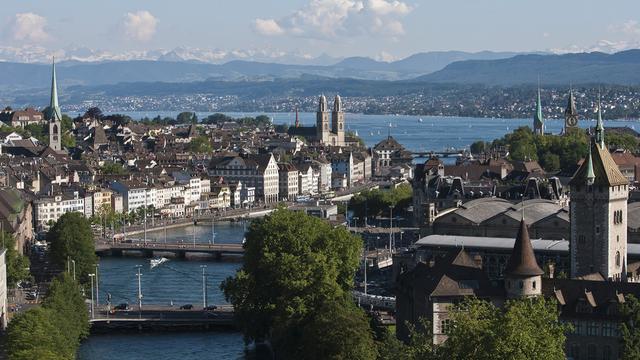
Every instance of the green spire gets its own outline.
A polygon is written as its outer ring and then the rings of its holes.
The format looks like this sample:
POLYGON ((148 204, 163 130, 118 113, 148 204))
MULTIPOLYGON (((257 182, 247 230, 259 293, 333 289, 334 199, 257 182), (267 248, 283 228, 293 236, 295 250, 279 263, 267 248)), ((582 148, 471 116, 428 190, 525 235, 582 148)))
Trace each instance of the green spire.
POLYGON ((540 92, 540 88, 538 87, 536 106, 536 111, 534 117, 534 131, 538 130, 541 136, 544 132, 544 122, 542 114, 541 97, 540 92))
POLYGON ((587 161, 587 173, 586 177, 587 181, 587 185, 593 185, 593 184, 595 180, 595 175, 593 169, 593 165, 591 148, 591 144, 590 143, 589 148, 588 157, 586 161, 587 161))
POLYGON ((595 131, 595 138, 596 142, 600 145, 600 148, 604 148, 605 144, 604 141, 604 129, 602 117, 601 106, 601 97, 599 92, 598 97, 598 104, 597 123, 595 131))
POLYGON ((58 101, 57 88, 56 72, 55 63, 55 57, 52 64, 52 77, 51 92, 51 96, 49 108, 50 116, 50 120, 54 120, 61 121, 62 117, 61 112, 58 101))

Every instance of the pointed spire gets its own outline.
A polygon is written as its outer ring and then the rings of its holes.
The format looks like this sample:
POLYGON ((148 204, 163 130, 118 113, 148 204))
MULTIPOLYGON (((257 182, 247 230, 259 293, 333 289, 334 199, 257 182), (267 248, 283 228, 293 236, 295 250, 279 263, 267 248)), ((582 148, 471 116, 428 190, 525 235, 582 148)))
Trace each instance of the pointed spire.
POLYGON ((299 120, 299 115, 298 108, 296 105, 295 110, 295 126, 297 129, 300 125, 299 120))
POLYGON ((577 115, 577 110, 575 102, 575 98, 572 90, 572 86, 570 86, 570 90, 569 95, 567 106, 565 110, 565 116, 570 115, 574 116, 577 115))
POLYGON ((589 150, 587 160, 587 173, 586 175, 587 185, 593 185, 595 180, 595 176, 593 168, 592 154, 591 147, 591 143, 589 146, 589 150))
POLYGON ((540 88, 538 85, 537 96, 536 107, 536 111, 534 117, 534 131, 539 134, 542 135, 544 132, 544 122, 542 113, 541 98, 540 92, 540 88))
POLYGON ((595 132, 595 137, 596 141, 600 146, 601 149, 603 149, 605 145, 604 140, 604 129, 602 117, 601 104, 601 95, 599 90, 598 95, 598 105, 597 122, 595 132))
POLYGON ((544 273, 542 269, 538 266, 530 239, 526 223, 523 218, 520 223, 520 227, 515 241, 513 251, 510 257, 504 272, 506 275, 525 276, 523 277, 534 276, 538 276, 544 273))
POLYGON ((52 67, 52 77, 51 92, 50 105, 49 103, 50 119, 48 120, 55 120, 60 121, 62 117, 58 101, 57 87, 56 72, 55 62, 55 58, 53 58, 52 67))

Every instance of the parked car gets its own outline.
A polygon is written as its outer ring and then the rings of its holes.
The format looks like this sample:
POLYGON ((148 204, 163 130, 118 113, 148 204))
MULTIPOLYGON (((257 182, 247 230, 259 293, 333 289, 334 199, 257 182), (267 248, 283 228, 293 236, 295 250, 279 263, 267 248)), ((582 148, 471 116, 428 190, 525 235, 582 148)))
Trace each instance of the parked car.
POLYGON ((203 309, 206 311, 215 311, 217 308, 218 307, 214 305, 210 305, 206 307, 203 309))
POLYGON ((127 311, 130 309, 128 304, 126 303, 122 303, 117 305, 114 307, 114 310, 118 310, 127 311))
POLYGON ((191 304, 185 304, 180 307, 181 310, 191 310, 193 307, 193 305, 191 304))

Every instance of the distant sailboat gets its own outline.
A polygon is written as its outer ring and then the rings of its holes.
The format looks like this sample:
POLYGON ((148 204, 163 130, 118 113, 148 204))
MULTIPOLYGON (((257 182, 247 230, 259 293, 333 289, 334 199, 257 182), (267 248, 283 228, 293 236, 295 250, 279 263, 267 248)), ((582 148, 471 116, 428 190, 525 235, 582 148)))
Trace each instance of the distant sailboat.
POLYGON ((423 121, 422 117, 421 119, 420 117, 418 120, 419 123, 422 123, 423 121))
POLYGON ((356 135, 354 136, 359 136, 358 132, 356 129, 354 134, 356 135))

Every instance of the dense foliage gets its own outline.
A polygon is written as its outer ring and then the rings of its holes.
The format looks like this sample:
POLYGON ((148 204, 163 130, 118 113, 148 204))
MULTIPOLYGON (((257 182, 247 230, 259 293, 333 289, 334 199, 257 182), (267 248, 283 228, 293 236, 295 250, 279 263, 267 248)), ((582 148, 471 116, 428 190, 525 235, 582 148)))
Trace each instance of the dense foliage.
POLYGON ((620 331, 622 336, 623 354, 623 359, 628 360, 640 358, 640 300, 632 295, 626 295, 624 303, 620 305, 621 312, 627 319, 620 327, 620 331))
POLYGON ((85 218, 83 214, 76 212, 68 212, 61 216, 47 234, 47 241, 51 243, 51 257, 53 262, 61 268, 67 268, 69 259, 75 261, 76 271, 76 275, 83 284, 89 280, 88 274, 93 272, 97 259, 95 252, 95 244, 92 231, 89 220, 85 218))
POLYGON ((9 324, 7 332, 7 352, 10 360, 55 359, 74 359, 81 339, 87 336, 89 331, 88 312, 80 291, 80 285, 69 275, 63 273, 51 283, 48 293, 41 307, 37 307, 17 315, 9 324))
POLYGON ((236 319, 245 336, 246 341, 270 341, 278 358, 305 358, 309 357, 336 359, 370 359, 375 357, 371 331, 361 311, 353 306, 350 299, 354 273, 358 266, 362 242, 343 227, 334 228, 321 219, 281 208, 262 219, 253 222, 247 234, 245 247, 244 264, 234 277, 227 278, 221 286, 227 300, 234 305, 236 319), (331 323, 332 319, 341 319, 341 321, 331 323), (327 339, 318 339, 320 333, 327 339), (349 337, 338 341, 341 336, 349 337))
POLYGON ((108 161, 103 164, 100 168, 101 173, 105 175, 123 175, 127 173, 127 171, 122 165, 114 162, 108 161))
POLYGON ((2 240, 2 244, 6 249, 5 259, 6 265, 7 287, 14 287, 20 280, 24 280, 30 277, 29 271, 30 263, 28 257, 20 254, 16 249, 16 241, 13 235, 4 232, 0 234, 2 240))
POLYGON ((348 209, 353 212, 355 217, 362 219, 366 216, 373 217, 383 214, 389 216, 389 207, 394 207, 393 211, 396 213, 410 205, 412 200, 412 190, 410 185, 404 184, 390 190, 379 190, 381 189, 366 190, 352 197, 348 205, 348 209))
POLYGON ((212 146, 210 140, 207 136, 199 136, 197 137, 192 139, 188 146, 189 151, 197 153, 208 153, 212 152, 212 146))
POLYGON ((565 333, 568 329, 567 325, 559 323, 557 305, 553 299, 537 298, 525 298, 507 301, 503 308, 498 308, 491 303, 474 298, 468 298, 454 307, 450 313, 450 326, 448 332, 448 339, 440 346, 431 346, 431 334, 429 324, 423 324, 420 332, 410 327, 411 341, 406 345, 397 342, 393 339, 388 339, 382 344, 394 349, 397 355, 381 352, 383 359, 441 359, 464 360, 468 359, 505 360, 542 360, 565 359, 564 349, 565 333))

